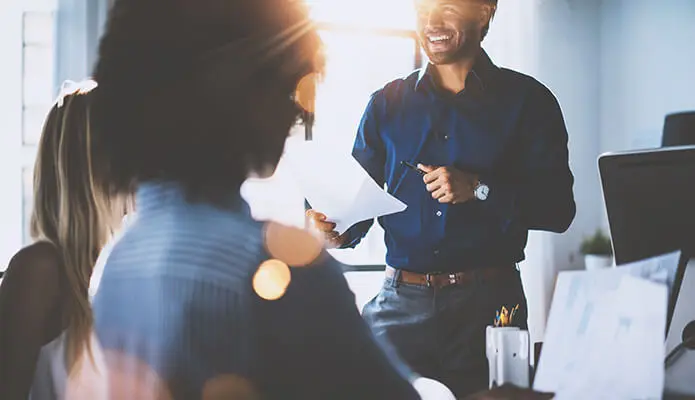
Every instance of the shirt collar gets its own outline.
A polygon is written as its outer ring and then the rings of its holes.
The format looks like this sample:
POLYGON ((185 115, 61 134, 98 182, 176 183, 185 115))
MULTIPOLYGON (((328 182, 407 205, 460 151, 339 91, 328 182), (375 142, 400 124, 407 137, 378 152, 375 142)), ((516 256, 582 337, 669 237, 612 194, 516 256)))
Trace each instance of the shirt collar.
MULTIPOLYGON (((193 205, 187 197, 184 187, 179 183, 168 181, 152 181, 140 183, 136 193, 136 211, 139 216, 151 212, 155 212, 164 208, 171 207, 188 206, 193 205)), ((249 206, 244 200, 239 192, 235 192, 230 194, 228 201, 222 206, 230 211, 239 213, 245 216, 250 216, 251 214, 249 206)))
MULTIPOLYGON (((475 62, 471 71, 467 79, 466 86, 473 81, 482 91, 486 91, 494 79, 494 75, 499 69, 492 61, 486 52, 481 49, 481 51, 475 62)), ((433 73, 433 65, 429 62, 426 67, 420 69, 418 75, 415 88, 418 89, 422 86, 423 81, 432 84, 434 84, 432 73, 433 73)))

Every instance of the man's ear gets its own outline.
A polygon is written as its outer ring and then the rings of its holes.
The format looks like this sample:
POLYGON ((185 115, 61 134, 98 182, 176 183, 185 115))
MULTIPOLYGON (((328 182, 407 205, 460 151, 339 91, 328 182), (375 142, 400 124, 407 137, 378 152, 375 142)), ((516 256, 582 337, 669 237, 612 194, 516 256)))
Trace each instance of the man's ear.
POLYGON ((480 17, 482 26, 488 25, 493 19, 496 11, 496 6, 489 4, 485 4, 481 6, 481 10, 480 17))

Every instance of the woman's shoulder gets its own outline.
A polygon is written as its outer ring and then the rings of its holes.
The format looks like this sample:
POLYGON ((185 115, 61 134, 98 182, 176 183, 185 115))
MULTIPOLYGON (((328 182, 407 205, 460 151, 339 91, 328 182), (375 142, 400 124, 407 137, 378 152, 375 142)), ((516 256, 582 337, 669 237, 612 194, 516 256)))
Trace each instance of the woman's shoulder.
POLYGON ((33 293, 37 288, 44 288, 52 286, 58 286, 60 282, 62 274, 62 260, 58 249, 51 243, 43 241, 39 241, 23 248, 16 253, 9 262, 3 281, 3 285, 31 285, 33 293))
POLYGON ((57 247, 52 243, 45 241, 38 241, 21 249, 14 255, 10 261, 10 266, 15 265, 32 264, 37 269, 45 270, 42 272, 48 272, 47 269, 59 269, 62 262, 60 253, 57 247))

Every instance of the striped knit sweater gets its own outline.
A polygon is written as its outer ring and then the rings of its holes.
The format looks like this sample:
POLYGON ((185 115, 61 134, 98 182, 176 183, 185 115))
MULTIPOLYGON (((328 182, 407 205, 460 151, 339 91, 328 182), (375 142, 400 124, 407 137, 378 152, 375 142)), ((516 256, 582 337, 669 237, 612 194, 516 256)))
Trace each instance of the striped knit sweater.
MULTIPOLYGON (((206 391, 228 385, 227 390, 252 390, 262 399, 407 399, 419 398, 406 378, 408 371, 378 346, 355 306, 354 297, 342 275, 340 264, 324 252, 310 265, 291 269, 291 281, 284 295, 276 300, 264 300, 253 289, 253 278, 260 264, 272 258, 264 239, 264 223, 252 219, 247 205, 239 196, 224 209, 207 204, 187 202, 179 185, 171 183, 148 183, 140 186, 137 195, 137 216, 112 251, 106 263, 99 290, 94 300, 95 329, 104 351, 137 359, 155 374, 174 399, 198 399, 206 391)), ((144 378, 146 374, 132 364, 126 364, 126 372, 144 378)), ((111 381, 123 396, 138 388, 124 388, 121 382, 111 381)))

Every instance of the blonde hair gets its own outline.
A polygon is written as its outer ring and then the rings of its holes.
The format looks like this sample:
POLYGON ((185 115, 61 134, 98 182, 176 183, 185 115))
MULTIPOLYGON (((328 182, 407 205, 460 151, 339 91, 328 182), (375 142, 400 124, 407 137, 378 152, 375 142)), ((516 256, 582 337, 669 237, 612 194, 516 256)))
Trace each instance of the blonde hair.
POLYGON ((92 136, 89 113, 91 95, 88 88, 63 95, 50 111, 44 125, 34 169, 34 204, 31 219, 31 235, 34 240, 51 242, 57 249, 62 259, 62 266, 69 290, 66 307, 60 307, 64 311, 63 321, 68 323, 65 354, 68 371, 73 371, 85 348, 93 361, 90 342, 93 319, 88 293, 90 278, 99 253, 119 224, 125 204, 107 196, 103 185, 96 183, 92 136))

